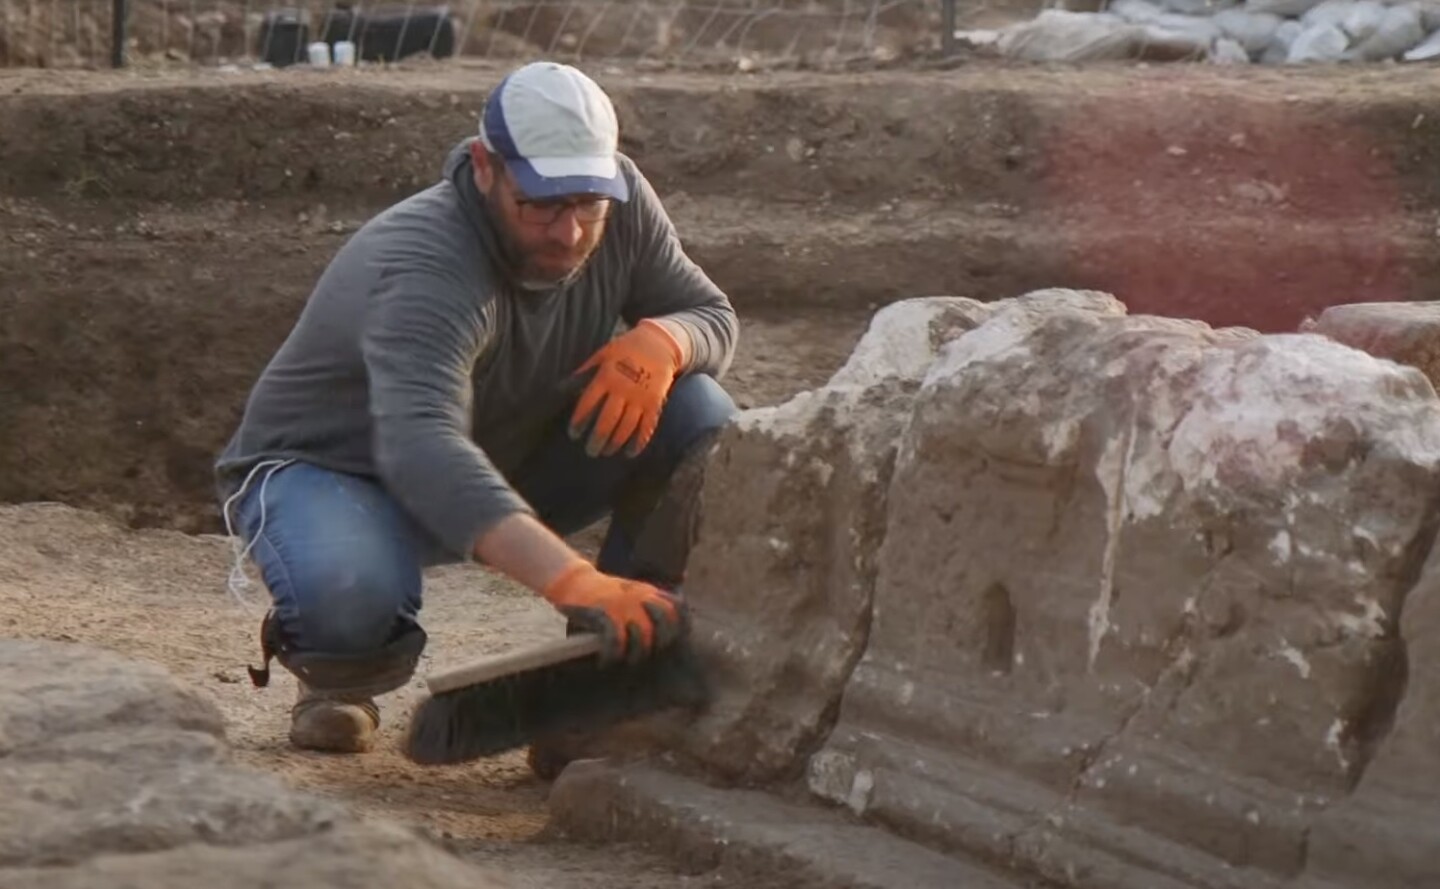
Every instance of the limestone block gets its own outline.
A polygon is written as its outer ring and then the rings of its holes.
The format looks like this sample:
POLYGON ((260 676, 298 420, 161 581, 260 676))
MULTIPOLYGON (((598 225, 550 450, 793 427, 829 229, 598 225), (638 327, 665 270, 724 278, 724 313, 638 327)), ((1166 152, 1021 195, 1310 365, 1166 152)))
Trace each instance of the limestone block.
POLYGON ((947 855, 876 828, 857 824, 827 806, 742 788, 719 788, 642 763, 619 765, 589 759, 569 766, 555 783, 549 800, 555 823, 564 834, 588 842, 640 841, 661 849, 687 873, 706 874, 699 879, 710 885, 754 889, 958 889, 1031 889, 1031 882, 1014 880, 983 865, 947 855))
POLYGON ((1338 305, 1327 309, 1316 319, 1305 324, 1302 330, 1321 334, 1375 356, 1414 366, 1423 372, 1434 386, 1440 379, 1440 302, 1381 302, 1338 305))
POLYGON ((689 559, 685 589, 695 611, 694 641, 715 680, 717 698, 705 717, 684 735, 684 750, 730 777, 760 780, 802 767, 801 758, 828 727, 843 686, 865 643, 877 551, 884 536, 885 499, 902 425, 919 382, 939 346, 972 327, 989 312, 985 305, 968 299, 939 297, 903 301, 880 310, 849 360, 826 385, 781 405, 745 411, 720 434, 705 470, 701 529, 689 559))
POLYGON ((1440 835, 1434 828, 1440 821, 1440 703, 1440 554, 1433 550, 1420 581, 1407 598, 1400 619, 1400 644, 1384 665, 1389 672, 1384 695, 1375 699, 1366 739, 1373 754, 1367 767, 1361 758, 1354 789, 1318 818, 1310 834, 1307 888, 1363 886, 1369 889, 1396 889, 1440 885, 1440 835))
POLYGON ((1310 824, 1358 781, 1395 709, 1402 609, 1435 535, 1440 484, 1440 402, 1423 374, 1312 334, 1261 335, 1178 320, 1126 315, 1114 300, 1058 301, 1036 294, 998 304, 987 321, 946 346, 927 373, 902 436, 886 506, 867 646, 844 693, 838 724, 808 766, 811 790, 910 836, 1024 865, 1066 885, 1097 888, 1272 887, 1304 870, 1310 824))
POLYGON ((84 646, 43 641, 0 640, 0 885, 10 889, 175 889, 200 885, 215 889, 248 889, 284 885, 337 889, 377 885, 437 889, 504 889, 503 885, 400 825, 361 819, 338 803, 290 790, 278 778, 227 765, 222 716, 212 703, 159 667, 84 646))

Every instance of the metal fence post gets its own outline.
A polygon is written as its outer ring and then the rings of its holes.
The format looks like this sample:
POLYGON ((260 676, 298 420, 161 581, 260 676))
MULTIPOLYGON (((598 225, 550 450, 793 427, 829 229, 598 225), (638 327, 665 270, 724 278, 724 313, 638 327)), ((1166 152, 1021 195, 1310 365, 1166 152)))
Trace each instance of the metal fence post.
POLYGON ((941 0, 942 8, 942 55, 948 58, 953 54, 955 49, 956 9, 957 0, 941 0))
POLYGON ((112 17, 112 42, 111 63, 113 68, 122 68, 125 64, 125 57, 126 29, 128 14, 128 0, 113 0, 112 17))

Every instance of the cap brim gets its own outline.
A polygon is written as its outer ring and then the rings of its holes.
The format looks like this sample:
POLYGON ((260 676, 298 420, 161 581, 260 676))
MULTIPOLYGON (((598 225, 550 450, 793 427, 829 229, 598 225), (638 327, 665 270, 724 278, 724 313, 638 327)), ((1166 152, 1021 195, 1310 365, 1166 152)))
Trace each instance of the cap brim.
POLYGON ((505 162, 519 189, 526 198, 539 200, 583 194, 601 195, 623 202, 629 199, 628 184, 619 165, 612 156, 596 158, 556 158, 510 159, 505 162))

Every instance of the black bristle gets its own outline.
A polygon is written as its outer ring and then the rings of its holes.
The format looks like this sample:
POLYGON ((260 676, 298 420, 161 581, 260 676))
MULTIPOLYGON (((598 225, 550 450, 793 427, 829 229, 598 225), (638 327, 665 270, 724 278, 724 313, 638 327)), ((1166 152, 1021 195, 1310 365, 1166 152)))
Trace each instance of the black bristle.
POLYGON ((669 708, 701 708, 709 701, 709 690, 701 666, 685 638, 638 664, 601 665, 595 655, 510 675, 485 683, 430 696, 415 709, 403 747, 404 755, 417 764, 432 765, 464 762, 513 750, 552 732, 590 731, 669 708))

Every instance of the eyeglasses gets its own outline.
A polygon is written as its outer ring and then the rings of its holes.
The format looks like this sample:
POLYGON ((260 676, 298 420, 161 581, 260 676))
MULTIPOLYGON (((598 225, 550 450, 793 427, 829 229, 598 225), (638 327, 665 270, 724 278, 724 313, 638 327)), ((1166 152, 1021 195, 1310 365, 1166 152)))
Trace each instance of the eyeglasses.
POLYGON ((535 200, 515 199, 518 209, 518 216, 522 222, 535 225, 550 225, 556 222, 566 210, 573 210, 577 221, 582 222, 597 222, 607 217, 612 203, 611 199, 602 197, 565 200, 535 200))
POLYGON ((553 225, 565 211, 573 209, 577 221, 584 223, 598 222, 609 215, 612 201, 609 197, 595 196, 565 199, 526 199, 521 197, 521 192, 502 159, 491 151, 489 156, 492 169, 500 171, 498 180, 503 183, 517 207, 517 215, 522 223, 539 226, 553 225))

